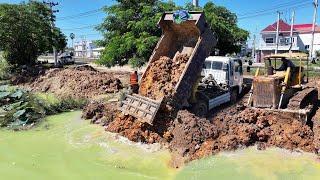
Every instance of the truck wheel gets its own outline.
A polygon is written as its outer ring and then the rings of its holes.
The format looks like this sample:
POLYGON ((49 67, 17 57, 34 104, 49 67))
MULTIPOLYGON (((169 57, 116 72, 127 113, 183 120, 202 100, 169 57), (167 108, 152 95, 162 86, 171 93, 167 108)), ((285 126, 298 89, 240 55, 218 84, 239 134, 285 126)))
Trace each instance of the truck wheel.
POLYGON ((204 101, 199 101, 198 103, 194 104, 192 108, 192 112, 196 115, 200 117, 205 117, 207 115, 208 111, 208 106, 206 102, 204 101))
POLYGON ((233 104, 235 104, 237 102, 238 98, 238 90, 237 89, 233 89, 231 92, 230 102, 233 104))

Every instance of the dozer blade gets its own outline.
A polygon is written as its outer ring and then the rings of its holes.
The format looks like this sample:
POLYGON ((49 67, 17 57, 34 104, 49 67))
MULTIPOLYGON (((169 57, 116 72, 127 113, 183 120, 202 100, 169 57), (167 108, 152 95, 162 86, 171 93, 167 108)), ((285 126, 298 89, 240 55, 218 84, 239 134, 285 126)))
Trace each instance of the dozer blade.
MULTIPOLYGON (((312 114, 313 114, 317 104, 318 100, 318 91, 316 88, 310 87, 305 87, 303 90, 299 91, 292 97, 290 99, 286 109, 263 108, 264 110, 274 112, 289 114, 293 117, 298 119, 304 122, 305 124, 309 120, 310 120, 312 114)), ((252 108, 255 109, 260 109, 258 108, 252 108)))
POLYGON ((160 107, 162 100, 158 101, 155 101, 145 97, 136 94, 130 95, 128 93, 120 103, 119 110, 123 112, 122 113, 131 115, 137 118, 139 121, 144 122, 151 124, 152 124, 155 117, 160 107))

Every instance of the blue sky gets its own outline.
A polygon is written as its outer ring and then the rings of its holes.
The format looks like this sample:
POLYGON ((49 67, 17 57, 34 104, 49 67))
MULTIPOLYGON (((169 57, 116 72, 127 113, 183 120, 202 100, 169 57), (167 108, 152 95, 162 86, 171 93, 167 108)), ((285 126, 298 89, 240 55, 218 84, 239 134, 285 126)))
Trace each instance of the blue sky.
MULTIPOLYGON (((281 18, 290 23, 291 11, 296 10, 296 23, 312 23, 313 11, 312 0, 213 0, 217 5, 221 5, 226 7, 238 15, 239 21, 238 23, 240 27, 250 31, 251 37, 248 43, 252 44, 252 35, 255 34, 259 35, 259 31, 268 25, 276 21, 277 16, 275 11, 280 10, 282 13, 281 18)), ((102 22, 105 15, 104 13, 100 11, 86 15, 76 16, 75 15, 85 12, 96 10, 104 6, 109 6, 117 2, 114 0, 55 0, 55 2, 59 2, 59 5, 55 7, 60 11, 57 15, 57 20, 56 25, 61 28, 64 33, 68 36, 72 32, 76 34, 76 41, 83 39, 92 40, 101 38, 101 36, 98 32, 94 30, 93 25, 96 25, 102 22)), ((193 0, 174 0, 175 4, 182 5, 193 0)), ((0 3, 18 3, 22 0, 0 0, 0 3)), ((210 2, 206 0, 199 0, 201 7, 207 2, 210 2)))

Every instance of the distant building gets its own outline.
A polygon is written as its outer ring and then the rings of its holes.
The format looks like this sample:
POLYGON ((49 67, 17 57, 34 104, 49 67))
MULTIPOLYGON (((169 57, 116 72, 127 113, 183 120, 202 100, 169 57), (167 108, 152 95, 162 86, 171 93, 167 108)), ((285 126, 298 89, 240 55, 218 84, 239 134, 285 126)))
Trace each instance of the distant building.
MULTIPOLYGON (((308 51, 310 47, 312 34, 312 24, 295 24, 293 27, 293 33, 292 46, 291 43, 290 33, 291 31, 291 26, 282 20, 279 20, 279 36, 278 53, 286 53, 290 51, 290 48, 294 52, 301 52, 308 51)), ((261 31, 261 37, 259 49, 259 53, 260 61, 264 57, 268 55, 274 54, 276 49, 276 43, 277 21, 273 24, 268 26, 261 31)), ((320 50, 320 27, 316 26, 314 42, 313 56, 315 55, 315 51, 320 50)))
POLYGON ((104 49, 104 47, 100 47, 92 49, 92 54, 93 58, 100 58, 101 54, 104 49))
POLYGON ((101 53, 101 51, 105 48, 98 47, 91 41, 79 41, 81 42, 76 42, 74 45, 74 55, 75 57, 90 58, 99 58, 101 53))

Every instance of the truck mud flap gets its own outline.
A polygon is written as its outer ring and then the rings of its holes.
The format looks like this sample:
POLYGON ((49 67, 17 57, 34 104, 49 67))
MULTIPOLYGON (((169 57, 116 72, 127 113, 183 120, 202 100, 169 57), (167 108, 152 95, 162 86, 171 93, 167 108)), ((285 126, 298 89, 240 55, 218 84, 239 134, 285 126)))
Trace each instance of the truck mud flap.
POLYGON ((128 93, 120 103, 119 108, 118 108, 122 113, 131 115, 137 118, 139 121, 148 123, 152 125, 154 119, 160 107, 162 100, 158 101, 153 100, 136 94, 130 95, 128 93))

